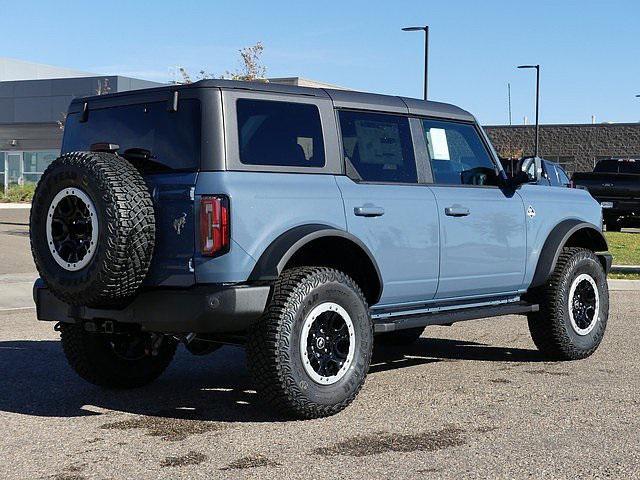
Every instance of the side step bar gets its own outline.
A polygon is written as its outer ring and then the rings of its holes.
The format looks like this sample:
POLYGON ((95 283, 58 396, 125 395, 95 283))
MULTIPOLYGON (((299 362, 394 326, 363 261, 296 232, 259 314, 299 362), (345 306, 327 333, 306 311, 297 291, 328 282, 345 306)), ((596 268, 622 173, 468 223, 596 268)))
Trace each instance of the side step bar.
POLYGON ((375 333, 382 333, 405 329, 428 326, 429 325, 447 325, 461 321, 515 314, 524 314, 539 311, 539 304, 532 304, 522 301, 503 304, 483 306, 479 307, 465 308, 428 313, 412 314, 408 311, 406 316, 401 316, 389 318, 373 318, 375 333))

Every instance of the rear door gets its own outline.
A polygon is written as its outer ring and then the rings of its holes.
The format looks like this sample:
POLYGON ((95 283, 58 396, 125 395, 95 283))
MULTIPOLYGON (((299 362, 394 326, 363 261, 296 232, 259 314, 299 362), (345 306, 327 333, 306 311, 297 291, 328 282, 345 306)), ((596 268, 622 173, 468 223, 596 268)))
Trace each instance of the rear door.
POLYGON ((337 176, 336 180, 343 196, 348 230, 364 242, 376 259, 384 282, 381 305, 419 302, 432 299, 436 292, 438 277, 438 219, 435 198, 428 186, 419 184, 409 121, 407 116, 369 112, 343 110, 338 113, 344 156, 347 168, 347 176, 337 176))
POLYGON ((440 120, 422 119, 422 127, 433 173, 434 183, 431 188, 435 195, 440 223, 440 277, 436 298, 441 299, 480 296, 513 292, 521 289, 525 269, 526 239, 525 210, 521 197, 517 193, 503 191, 498 186, 498 178, 495 166, 475 124, 440 120))

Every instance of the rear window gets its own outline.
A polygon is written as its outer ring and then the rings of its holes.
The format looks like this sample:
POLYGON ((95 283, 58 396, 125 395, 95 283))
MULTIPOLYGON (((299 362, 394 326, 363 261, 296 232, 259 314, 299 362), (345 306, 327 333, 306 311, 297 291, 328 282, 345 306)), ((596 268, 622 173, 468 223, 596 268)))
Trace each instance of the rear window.
POLYGON ((325 157, 321 123, 319 111, 315 105, 299 103, 257 100, 239 99, 236 105, 238 124, 240 159, 241 163, 249 165, 304 167, 324 167, 325 157))
POLYGON ((119 153, 124 154, 130 149, 142 149, 150 152, 150 161, 175 170, 197 170, 200 165, 200 150, 201 128, 200 101, 193 99, 181 99, 177 112, 168 112, 166 101, 89 110, 88 121, 80 122, 80 113, 70 114, 66 121, 62 152, 87 151, 93 143, 114 143, 120 146, 119 153))
POLYGON ((595 166, 593 171, 597 173, 603 172, 618 173, 618 160, 601 160, 595 166))

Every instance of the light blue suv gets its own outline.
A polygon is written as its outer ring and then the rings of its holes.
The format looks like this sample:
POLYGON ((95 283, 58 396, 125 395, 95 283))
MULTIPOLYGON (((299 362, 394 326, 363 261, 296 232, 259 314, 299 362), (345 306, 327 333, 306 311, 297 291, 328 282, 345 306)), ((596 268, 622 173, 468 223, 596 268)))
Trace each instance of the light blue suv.
POLYGON ((54 321, 70 364, 87 381, 110 387, 135 387, 152 381, 168 366, 180 341, 194 354, 208 354, 223 344, 246 344, 248 363, 261 398, 289 416, 310 418, 335 414, 352 401, 364 383, 375 342, 403 344, 417 340, 427 325, 449 325, 457 321, 511 314, 527 315, 532 338, 543 354, 554 359, 580 359, 593 353, 603 338, 608 316, 607 272, 612 262, 601 229, 601 208, 586 191, 539 186, 541 167, 533 158, 508 180, 488 139, 472 115, 455 106, 400 97, 259 83, 208 80, 189 84, 73 100, 68 113, 61 157, 47 169, 36 191, 31 216, 31 249, 41 277, 33 287, 39 320, 54 321))

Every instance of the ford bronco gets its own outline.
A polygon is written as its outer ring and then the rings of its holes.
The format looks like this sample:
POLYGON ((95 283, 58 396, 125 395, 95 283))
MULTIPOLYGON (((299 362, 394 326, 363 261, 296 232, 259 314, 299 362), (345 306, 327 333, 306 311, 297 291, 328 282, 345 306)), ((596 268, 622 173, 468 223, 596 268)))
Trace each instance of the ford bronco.
POLYGON ((82 378, 101 386, 116 388, 138 387, 153 381, 168 367, 179 343, 198 356, 209 353, 225 343, 246 345, 248 365, 260 397, 288 417, 311 418, 334 414, 351 403, 365 382, 374 342, 409 343, 419 338, 426 326, 512 314, 526 315, 534 344, 549 359, 570 360, 591 356, 604 337, 609 305, 606 276, 612 260, 601 230, 601 208, 587 191, 540 186, 540 159, 527 159, 513 178, 506 176, 486 135, 471 114, 453 105, 393 96, 248 82, 206 80, 191 84, 75 99, 69 107, 61 156, 48 167, 36 189, 30 220, 31 250, 41 278, 33 285, 38 320, 55 322, 68 363, 82 378))

